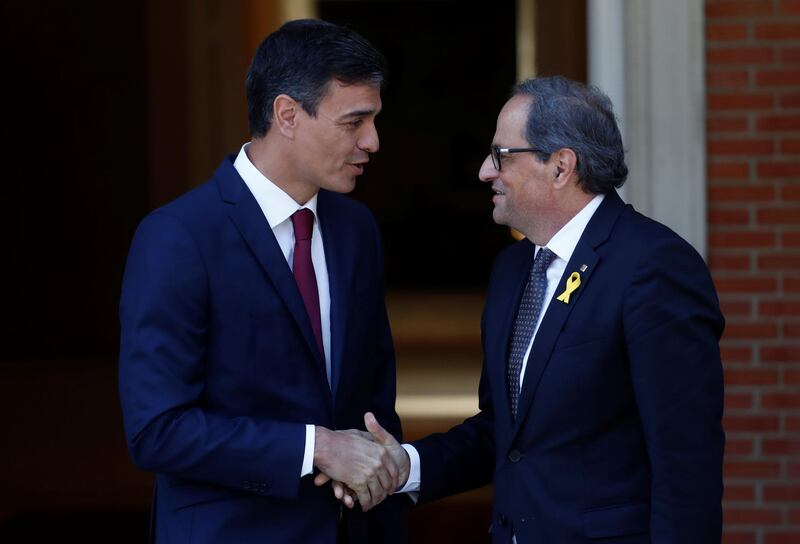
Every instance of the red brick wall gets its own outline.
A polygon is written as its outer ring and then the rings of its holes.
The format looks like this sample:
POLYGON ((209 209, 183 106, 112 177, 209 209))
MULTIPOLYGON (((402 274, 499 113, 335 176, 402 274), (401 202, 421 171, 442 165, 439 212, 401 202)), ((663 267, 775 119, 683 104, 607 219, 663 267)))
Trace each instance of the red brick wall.
POLYGON ((725 458, 724 541, 729 544, 800 544, 800 0, 705 0, 706 25, 709 260, 727 322, 722 348, 726 380, 725 426, 728 439, 725 458))

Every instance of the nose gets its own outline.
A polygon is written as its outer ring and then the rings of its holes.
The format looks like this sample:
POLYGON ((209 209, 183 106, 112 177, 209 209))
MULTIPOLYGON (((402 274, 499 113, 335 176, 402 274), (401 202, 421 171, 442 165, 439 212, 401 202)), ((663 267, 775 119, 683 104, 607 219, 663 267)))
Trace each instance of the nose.
POLYGON ((478 176, 481 181, 486 182, 490 182, 497 178, 499 172, 495 169, 490 155, 487 155, 480 168, 478 176))
POLYGON ((373 122, 365 122, 357 144, 360 149, 370 153, 374 153, 378 151, 379 147, 379 139, 376 126, 373 122))

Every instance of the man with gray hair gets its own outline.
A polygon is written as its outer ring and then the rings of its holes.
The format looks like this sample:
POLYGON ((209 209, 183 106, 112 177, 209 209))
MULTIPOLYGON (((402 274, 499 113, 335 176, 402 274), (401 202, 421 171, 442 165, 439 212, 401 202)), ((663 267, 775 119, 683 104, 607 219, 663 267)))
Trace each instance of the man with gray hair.
POLYGON ((493 268, 481 324, 484 359, 479 392, 480 412, 447 432, 430 436, 403 448, 375 432, 403 467, 409 454, 410 474, 402 491, 418 491, 421 503, 494 482, 494 502, 491 532, 495 543, 585 543, 597 539, 618 543, 719 543, 721 535, 723 379, 718 345, 724 322, 707 266, 693 248, 671 230, 626 206, 615 191, 627 178, 622 142, 609 98, 597 89, 557 77, 532 79, 519 84, 499 115, 491 150, 480 168, 479 179, 492 185, 495 222, 515 228, 526 237, 500 252, 493 268))

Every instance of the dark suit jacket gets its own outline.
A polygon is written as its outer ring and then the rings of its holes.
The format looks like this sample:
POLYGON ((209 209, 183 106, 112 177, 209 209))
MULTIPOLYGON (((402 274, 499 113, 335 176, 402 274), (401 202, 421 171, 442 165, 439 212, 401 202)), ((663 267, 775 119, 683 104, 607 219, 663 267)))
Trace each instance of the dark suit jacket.
POLYGON ((723 384, 718 342, 724 325, 712 280, 701 257, 671 230, 635 212, 612 192, 605 199, 585 229, 540 326, 526 367, 517 420, 512 423, 506 384, 507 353, 512 326, 534 254, 534 244, 524 239, 499 254, 492 273, 482 323, 484 363, 480 387, 480 413, 452 430, 415 443, 421 457, 421 501, 428 500, 494 481, 492 531, 494 543, 508 543, 514 533, 519 544, 608 542, 643 543, 719 543, 721 531, 722 460, 724 441, 722 426, 723 384), (586 264, 579 287, 566 304, 555 299, 564 289, 568 276, 586 264))
MULTIPOLYGON (((233 167, 232 157, 224 161, 210 181, 146 217, 139 226, 131 246, 123 283, 120 314, 122 326, 119 381, 126 435, 133 460, 140 468, 157 473, 154 510, 156 540, 160 543, 210 542, 335 542, 340 509, 329 486, 316 489, 310 477, 300 478, 307 424, 319 424, 332 429, 363 428, 363 414, 368 410, 399 439, 402 428, 395 410, 395 361, 384 301, 382 251, 375 219, 364 206, 336 193, 319 191, 318 209, 330 282, 332 381, 331 391, 304 305, 292 273, 257 202, 233 167)), ((352 542, 404 541, 405 528, 400 498, 393 498, 367 516, 357 510, 345 512, 352 542)))

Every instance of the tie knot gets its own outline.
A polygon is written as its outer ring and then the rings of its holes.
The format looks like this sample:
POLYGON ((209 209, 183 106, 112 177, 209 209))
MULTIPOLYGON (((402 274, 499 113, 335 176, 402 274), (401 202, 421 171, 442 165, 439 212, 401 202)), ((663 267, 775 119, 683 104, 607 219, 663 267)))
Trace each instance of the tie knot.
POLYGON ((543 274, 548 268, 557 255, 546 247, 541 247, 537 253, 534 259, 532 270, 532 274, 543 274))
POLYGON ((295 238, 297 240, 311 240, 314 220, 314 215, 312 211, 306 208, 302 208, 291 215, 295 238))

